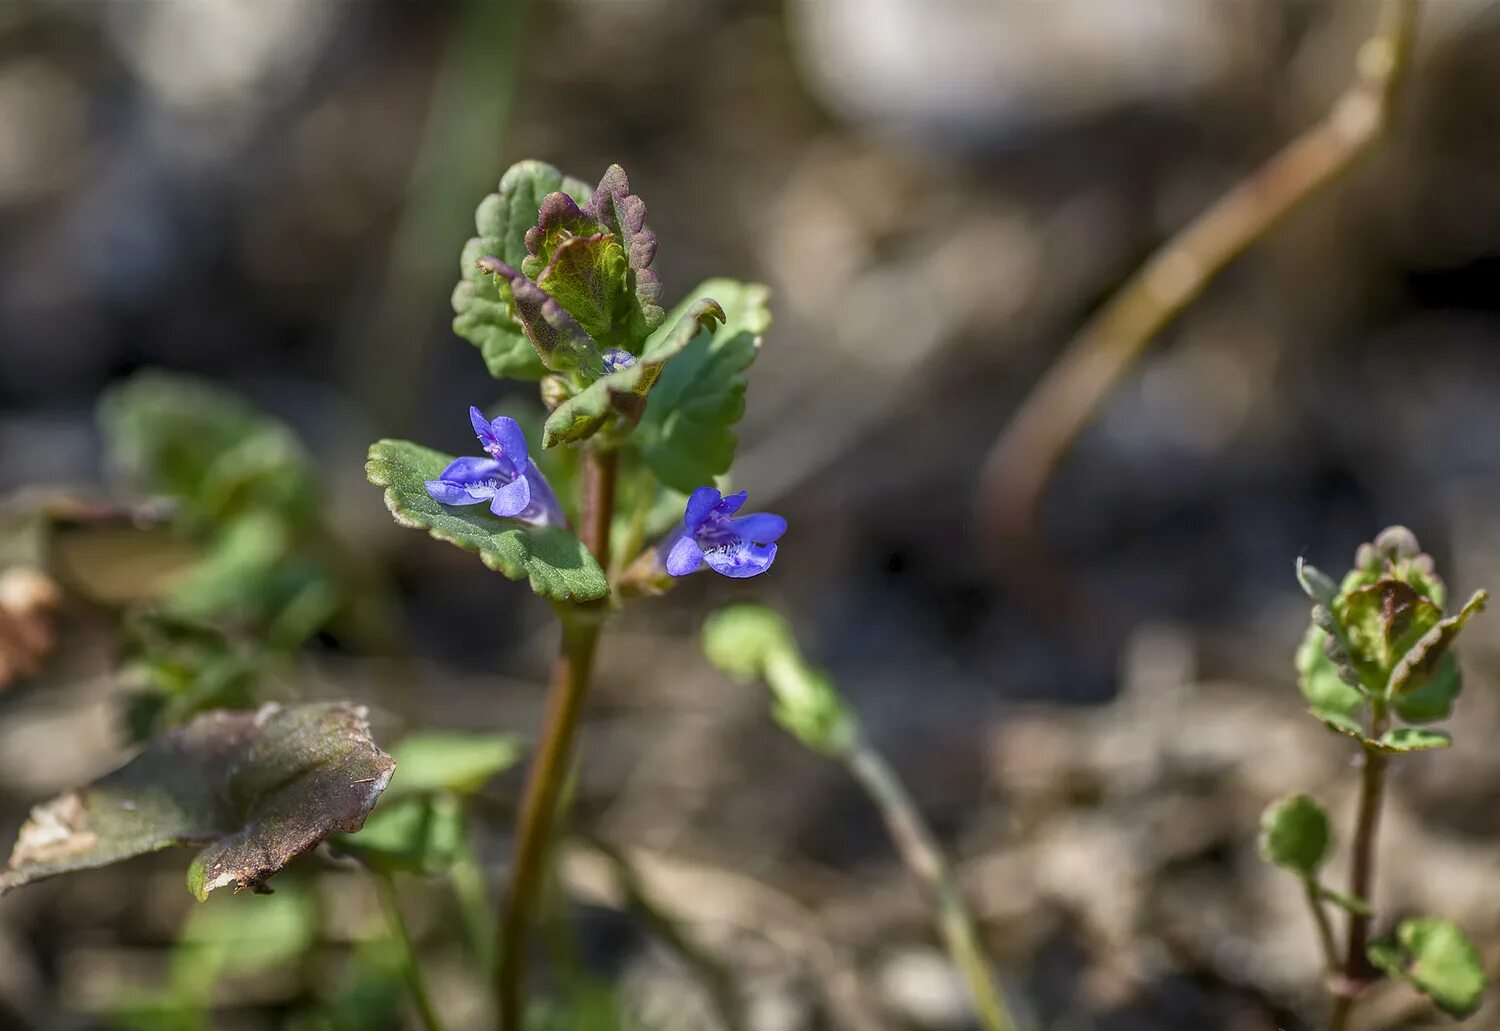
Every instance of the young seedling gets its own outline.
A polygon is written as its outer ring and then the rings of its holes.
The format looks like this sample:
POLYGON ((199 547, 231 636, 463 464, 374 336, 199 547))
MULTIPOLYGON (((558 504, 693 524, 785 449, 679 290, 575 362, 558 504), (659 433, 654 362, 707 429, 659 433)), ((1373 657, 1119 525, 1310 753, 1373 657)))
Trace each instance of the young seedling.
POLYGON ((1369 942, 1375 879, 1376 845, 1388 763, 1411 753, 1449 747, 1451 735, 1424 725, 1450 717, 1462 684, 1453 644, 1469 619, 1484 607, 1488 594, 1479 590, 1460 606, 1450 606, 1445 585, 1409 530, 1392 526, 1358 550, 1353 567, 1339 584, 1299 558, 1296 577, 1314 605, 1308 630, 1296 656, 1299 686, 1313 716, 1357 745, 1362 764, 1347 892, 1335 892, 1323 884, 1319 874, 1333 843, 1328 815, 1309 795, 1296 795, 1272 804, 1263 814, 1260 844, 1263 857, 1300 878, 1320 936, 1333 1003, 1330 1031, 1347 1030, 1358 998, 1378 968, 1409 983, 1454 1017, 1467 1017, 1477 1010, 1486 982, 1477 952, 1455 925, 1434 919, 1406 919, 1396 926, 1393 941, 1369 942), (1325 904, 1345 910, 1348 930, 1340 953, 1325 904))

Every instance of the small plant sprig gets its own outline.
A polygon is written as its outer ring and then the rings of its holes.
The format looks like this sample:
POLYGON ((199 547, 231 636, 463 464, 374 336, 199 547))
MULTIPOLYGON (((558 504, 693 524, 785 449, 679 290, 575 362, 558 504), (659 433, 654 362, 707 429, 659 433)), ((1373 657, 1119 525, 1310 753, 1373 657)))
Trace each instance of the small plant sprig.
POLYGON ((477 235, 464 246, 453 302, 455 332, 477 346, 492 377, 537 382, 545 417, 529 436, 519 417, 470 408, 468 417, 484 455, 458 458, 405 441, 383 440, 371 446, 367 471, 397 522, 479 554, 485 564, 553 603, 561 625, 561 643, 518 823, 509 903, 498 921, 496 1003, 502 1030, 520 1031, 524 1005, 526 943, 540 906, 548 850, 572 764, 572 748, 603 622, 622 598, 662 592, 678 578, 705 569, 733 578, 755 577, 771 567, 787 523, 771 513, 739 514, 747 495, 720 492, 737 448, 733 428, 744 412, 745 372, 769 324, 766 288, 722 278, 705 281, 670 312, 662 307, 663 285, 652 267, 658 240, 645 223, 646 209, 619 166, 611 166, 594 188, 539 161, 524 161, 510 168, 476 210, 477 235))
POLYGON ((711 662, 738 682, 764 681, 772 693, 772 717, 807 748, 841 762, 879 809, 903 862, 928 891, 944 946, 965 980, 980 1026, 986 1031, 1012 1031, 1017 1025, 996 982, 974 921, 947 857, 896 772, 863 734, 856 717, 828 674, 807 664, 785 620, 771 610, 755 604, 739 604, 719 612, 704 624, 703 650, 711 662))
POLYGON ((1341 893, 1324 886, 1319 875, 1333 845, 1330 821, 1323 807, 1302 793, 1273 803, 1263 814, 1260 841, 1262 856, 1300 878, 1320 936, 1333 1002, 1330 1031, 1346 1031, 1360 993, 1378 970, 1408 983, 1454 1017, 1467 1017, 1477 1010, 1486 984, 1478 953, 1456 926, 1440 919, 1418 918, 1401 920, 1391 941, 1370 942, 1376 845, 1388 763, 1392 758, 1451 745, 1450 734, 1423 726, 1451 716, 1462 680, 1453 644, 1469 619, 1483 608, 1489 595, 1479 590, 1453 612, 1448 607, 1446 587, 1410 530, 1392 526, 1358 549, 1354 565, 1339 584, 1299 558, 1296 578, 1314 603, 1310 625, 1296 656, 1299 685, 1314 717, 1359 745, 1362 762, 1348 889, 1341 893), (1348 931, 1340 954, 1326 904, 1345 910, 1348 931))

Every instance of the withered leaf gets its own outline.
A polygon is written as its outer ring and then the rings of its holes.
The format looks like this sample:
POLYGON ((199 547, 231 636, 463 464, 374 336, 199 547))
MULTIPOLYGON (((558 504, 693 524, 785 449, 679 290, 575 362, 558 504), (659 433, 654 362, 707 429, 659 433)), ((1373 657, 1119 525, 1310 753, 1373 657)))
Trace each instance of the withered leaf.
POLYGON ((362 707, 340 703, 288 706, 269 704, 254 712, 220 710, 204 714, 183 727, 156 738, 128 764, 89 785, 69 792, 35 808, 21 831, 6 871, 0 874, 0 894, 29 882, 68 872, 99 867, 175 845, 202 845, 188 873, 188 887, 200 900, 219 887, 259 889, 286 864, 334 832, 357 832, 391 779, 396 763, 372 741, 362 707))

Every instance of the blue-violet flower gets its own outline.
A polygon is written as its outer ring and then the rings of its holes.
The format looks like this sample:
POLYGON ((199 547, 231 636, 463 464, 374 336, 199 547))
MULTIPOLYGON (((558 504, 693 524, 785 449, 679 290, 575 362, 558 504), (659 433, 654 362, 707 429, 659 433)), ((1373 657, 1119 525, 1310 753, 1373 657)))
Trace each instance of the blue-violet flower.
POLYGON ((722 575, 735 578, 754 577, 770 568, 776 554, 776 542, 785 532, 787 525, 784 518, 770 513, 757 513, 736 517, 735 513, 744 505, 748 495, 743 491, 725 497, 715 488, 705 486, 696 489, 687 501, 682 526, 662 544, 666 570, 671 576, 684 576, 697 571, 705 565, 722 575))
POLYGON ((529 455, 523 431, 515 420, 505 417, 487 421, 477 407, 470 407, 471 424, 489 458, 463 457, 455 459, 436 480, 424 481, 429 495, 442 504, 464 506, 489 502, 490 510, 496 516, 516 519, 538 526, 564 525, 565 519, 555 494, 529 455))
POLYGON ((621 348, 610 348, 603 352, 602 357, 606 373, 611 373, 621 371, 634 365, 638 358, 630 352, 621 348))

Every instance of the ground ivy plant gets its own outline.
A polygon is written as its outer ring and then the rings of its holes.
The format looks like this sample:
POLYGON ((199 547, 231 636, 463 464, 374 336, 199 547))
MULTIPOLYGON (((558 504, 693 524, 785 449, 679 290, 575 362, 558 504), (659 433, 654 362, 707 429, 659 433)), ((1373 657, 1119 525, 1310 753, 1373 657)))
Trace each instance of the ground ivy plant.
POLYGON ((1486 605, 1487 593, 1479 590, 1460 605, 1452 604, 1432 561, 1406 527, 1391 527, 1358 549, 1353 567, 1339 583, 1299 558, 1296 569, 1298 582, 1314 604, 1310 624, 1295 658, 1300 686, 1312 716, 1357 746, 1362 766, 1347 891, 1336 891, 1324 884, 1321 873, 1334 844, 1327 811, 1306 793, 1276 801, 1263 813, 1260 846, 1264 858, 1294 874, 1301 881, 1317 928, 1333 1000, 1331 1031, 1346 1031, 1360 993, 1379 971, 1408 983, 1454 1017, 1468 1017, 1478 1008, 1486 981, 1477 951, 1453 923, 1423 916, 1397 922, 1389 939, 1371 942, 1376 841, 1389 762, 1452 744, 1450 734, 1428 725, 1451 716, 1463 682, 1453 645, 1468 621, 1486 605), (1348 927, 1341 951, 1327 907, 1344 910, 1348 927))
POLYGON ((404 440, 381 440, 370 448, 367 472, 397 522, 477 554, 485 565, 554 604, 561 626, 561 645, 550 688, 548 709, 522 803, 509 903, 498 924, 496 994, 503 1029, 522 1026, 525 945, 537 911, 552 829, 571 764, 571 748, 603 619, 628 597, 663 592, 678 578, 704 570, 741 580, 770 570, 787 524, 771 513, 741 513, 746 493, 722 493, 736 450, 734 427, 744 413, 745 374, 770 323, 766 287, 723 278, 704 281, 668 310, 664 285, 653 267, 658 243, 623 168, 612 165, 594 187, 535 160, 513 165, 476 210, 476 235, 463 247, 453 300, 455 332, 475 346, 494 379, 535 381, 546 419, 529 434, 517 418, 475 406, 466 413, 481 454, 455 455, 404 440))

